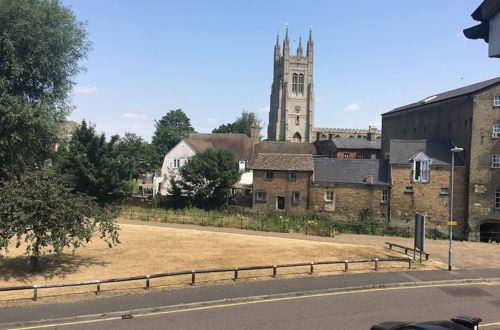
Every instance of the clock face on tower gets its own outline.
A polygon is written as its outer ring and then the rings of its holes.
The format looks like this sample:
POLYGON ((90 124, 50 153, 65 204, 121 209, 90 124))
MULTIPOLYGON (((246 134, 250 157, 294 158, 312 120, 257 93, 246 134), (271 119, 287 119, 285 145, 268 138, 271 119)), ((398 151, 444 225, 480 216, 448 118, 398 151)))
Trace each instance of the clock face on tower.
POLYGON ((295 111, 296 113, 300 113, 301 107, 299 106, 295 106, 295 111))

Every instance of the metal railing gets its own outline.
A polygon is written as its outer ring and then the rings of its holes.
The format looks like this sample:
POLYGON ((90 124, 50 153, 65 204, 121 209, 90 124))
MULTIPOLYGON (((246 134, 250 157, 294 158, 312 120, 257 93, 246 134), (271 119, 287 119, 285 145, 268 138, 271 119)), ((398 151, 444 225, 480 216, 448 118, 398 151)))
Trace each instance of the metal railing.
POLYGON ((24 290, 33 290, 33 300, 38 300, 38 289, 79 286, 92 285, 96 285, 96 294, 100 293, 102 284, 109 283, 126 282, 130 281, 145 280, 145 288, 147 291, 150 287, 150 280, 156 278, 169 277, 185 275, 191 275, 191 285, 196 285, 196 274, 221 273, 233 273, 232 279, 236 281, 240 272, 244 271, 272 269, 272 277, 278 277, 278 269, 282 268, 303 267, 309 267, 309 274, 314 274, 314 266, 323 265, 344 264, 344 272, 348 272, 350 264, 365 263, 374 263, 374 270, 378 271, 380 262, 407 262, 410 270, 412 266, 413 258, 409 257, 407 258, 380 258, 356 260, 328 261, 311 262, 307 263, 279 264, 275 265, 255 266, 228 268, 200 270, 182 271, 130 277, 101 280, 62 283, 18 286, 12 287, 6 287, 0 288, 0 292, 24 290))

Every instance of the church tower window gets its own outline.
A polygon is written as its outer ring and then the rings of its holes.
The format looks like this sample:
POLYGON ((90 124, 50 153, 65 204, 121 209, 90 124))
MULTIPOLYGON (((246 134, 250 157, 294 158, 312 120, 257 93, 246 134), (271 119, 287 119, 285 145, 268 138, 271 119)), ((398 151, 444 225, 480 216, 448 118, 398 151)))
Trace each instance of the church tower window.
POLYGON ((298 116, 296 116, 295 124, 298 125, 300 124, 300 117, 298 116))
POLYGON ((298 132, 294 134, 293 138, 293 142, 301 142, 301 136, 298 132))
POLYGON ((303 94, 304 92, 304 75, 302 74, 301 73, 298 77, 298 93, 303 94))
POLYGON ((298 76, 295 72, 292 76, 292 91, 293 93, 297 93, 298 89, 298 76))

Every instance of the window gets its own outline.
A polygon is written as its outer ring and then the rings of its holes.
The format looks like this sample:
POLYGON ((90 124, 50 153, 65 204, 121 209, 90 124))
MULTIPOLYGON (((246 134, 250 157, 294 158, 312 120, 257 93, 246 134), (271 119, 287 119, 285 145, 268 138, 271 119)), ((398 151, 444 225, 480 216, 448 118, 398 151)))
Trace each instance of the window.
POLYGON ((413 193, 413 186, 406 186, 404 192, 405 193, 413 193))
POLYGON ((446 188, 440 188, 440 190, 439 194, 442 195, 450 195, 450 193, 449 188, 445 187, 446 188))
POLYGON ((500 188, 495 191, 495 209, 500 209, 500 188))
POLYGON ((300 117, 298 116, 296 116, 295 124, 298 125, 300 124, 300 117))
POLYGON ((268 180, 272 180, 274 176, 274 173, 271 171, 265 171, 265 179, 268 180))
POLYGON ((492 163, 491 167, 496 168, 500 168, 500 154, 493 154, 492 157, 492 163))
POLYGON ((334 195, 333 191, 326 191, 325 194, 325 201, 328 202, 333 202, 334 200, 334 195))
POLYGON ((299 204, 300 202, 300 192, 296 191, 292 192, 292 203, 295 204, 299 204))
POLYGON ((298 76, 295 72, 292 76, 292 91, 293 93, 297 93, 298 87, 297 88, 298 84, 298 76))
POLYGON ((500 107, 500 96, 494 96, 494 106, 496 107, 500 107))
POLYGON ((348 153, 344 153, 343 156, 344 159, 349 159, 350 158, 350 154, 348 153))
POLYGON ((267 201, 267 192, 265 191, 256 191, 256 201, 267 201))
POLYGON ((374 160, 372 159, 377 159, 376 156, 378 155, 374 154, 371 154, 371 155, 370 159, 374 160))
POLYGON ((298 93, 303 94, 304 92, 304 75, 302 74, 300 74, 298 78, 298 93))
POLYGON ((291 181, 295 181, 297 177, 297 173, 294 171, 290 171, 288 177, 290 182, 291 181))
POLYGON ((499 138, 500 136, 500 124, 494 124, 493 127, 492 136, 496 138, 499 138))
POLYGON ((389 197, 389 191, 388 189, 384 189, 383 191, 382 189, 381 196, 381 202, 384 203, 388 203, 389 197))
POLYGON ((429 178, 429 161, 427 160, 421 160, 419 161, 415 160, 414 162, 413 181, 418 182, 428 182, 429 178))
POLYGON ((173 162, 173 168, 179 168, 180 166, 180 159, 174 159, 173 162))
POLYGON ((356 154, 356 159, 364 159, 364 155, 362 154, 356 154))

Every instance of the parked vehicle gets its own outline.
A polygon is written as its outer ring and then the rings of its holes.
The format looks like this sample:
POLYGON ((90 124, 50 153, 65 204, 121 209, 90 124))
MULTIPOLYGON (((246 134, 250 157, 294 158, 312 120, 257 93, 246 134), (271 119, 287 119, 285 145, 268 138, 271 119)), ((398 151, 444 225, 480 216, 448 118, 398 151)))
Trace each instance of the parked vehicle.
POLYGON ((430 321, 414 323, 394 322, 387 322, 372 326, 370 330, 443 330, 447 329, 460 330, 468 330, 472 329, 475 330, 479 329, 479 324, 482 320, 482 319, 475 317, 460 315, 461 316, 454 317, 449 321, 430 321))

